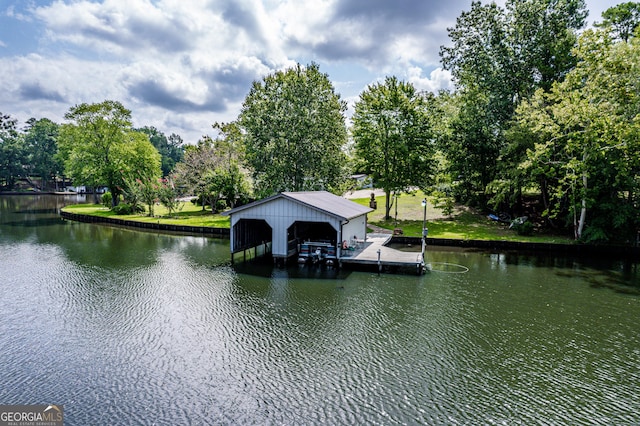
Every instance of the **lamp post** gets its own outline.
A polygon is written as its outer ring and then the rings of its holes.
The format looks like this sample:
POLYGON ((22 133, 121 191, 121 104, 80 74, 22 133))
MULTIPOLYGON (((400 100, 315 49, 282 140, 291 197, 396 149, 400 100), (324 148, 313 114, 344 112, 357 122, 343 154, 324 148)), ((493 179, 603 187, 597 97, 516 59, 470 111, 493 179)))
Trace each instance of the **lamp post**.
POLYGON ((423 214, 422 235, 422 259, 424 263, 424 257, 426 242, 426 236, 427 238, 428 231, 426 227, 426 217, 427 205, 427 201, 426 197, 422 200, 421 204, 423 208, 423 214))
POLYGON ((395 192, 394 194, 394 198, 395 210, 395 227, 397 227, 397 214, 398 206, 397 204, 398 196, 395 192))

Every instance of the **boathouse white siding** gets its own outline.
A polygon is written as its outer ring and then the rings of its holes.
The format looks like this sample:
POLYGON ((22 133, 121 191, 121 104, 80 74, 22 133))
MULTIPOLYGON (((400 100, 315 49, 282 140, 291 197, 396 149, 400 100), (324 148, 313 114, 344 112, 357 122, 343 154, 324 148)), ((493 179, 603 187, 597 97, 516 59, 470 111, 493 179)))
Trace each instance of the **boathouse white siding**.
POLYGON ((231 217, 231 252, 235 253, 247 247, 235 247, 240 239, 233 233, 240 232, 248 232, 245 227, 237 225, 243 221, 251 223, 258 221, 264 221, 271 229, 271 247, 273 258, 286 258, 291 256, 291 235, 288 235, 290 228, 297 222, 312 226, 316 224, 328 224, 334 229, 330 239, 336 242, 336 247, 339 253, 342 240, 350 241, 354 239, 362 240, 366 239, 367 215, 371 209, 325 191, 316 191, 312 192, 286 192, 233 209, 225 213, 231 217))

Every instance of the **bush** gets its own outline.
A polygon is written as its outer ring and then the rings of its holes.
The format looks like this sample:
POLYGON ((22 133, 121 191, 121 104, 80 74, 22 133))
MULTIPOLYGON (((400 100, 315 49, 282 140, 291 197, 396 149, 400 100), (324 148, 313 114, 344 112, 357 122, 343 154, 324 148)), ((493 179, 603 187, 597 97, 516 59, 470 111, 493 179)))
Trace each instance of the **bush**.
POLYGON ((112 207, 112 211, 118 215, 128 215, 141 212, 144 210, 141 207, 132 205, 133 204, 125 203, 120 203, 119 205, 112 207))
POLYGON ((102 195, 101 199, 101 203, 106 207, 111 207, 112 197, 112 196, 111 192, 106 192, 102 195))
POLYGON ((526 221, 520 224, 514 224, 512 228, 516 230, 517 234, 523 236, 528 236, 532 235, 534 230, 534 226, 532 222, 528 221, 526 221))
POLYGON ((215 206, 215 212, 217 212, 224 211, 227 205, 226 201, 224 200, 217 200, 215 206))

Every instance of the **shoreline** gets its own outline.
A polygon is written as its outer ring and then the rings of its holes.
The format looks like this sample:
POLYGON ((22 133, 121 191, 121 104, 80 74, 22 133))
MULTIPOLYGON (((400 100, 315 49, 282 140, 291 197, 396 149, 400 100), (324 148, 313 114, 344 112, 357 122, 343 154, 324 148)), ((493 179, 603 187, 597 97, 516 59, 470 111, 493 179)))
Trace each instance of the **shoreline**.
POLYGON ((155 223, 134 221, 123 219, 118 219, 110 217, 104 217, 72 213, 61 210, 60 215, 63 219, 86 223, 100 223, 148 230, 195 235, 201 235, 220 238, 224 238, 228 239, 230 236, 230 229, 224 228, 193 226, 155 223))
MULTIPOLYGON (((586 256, 597 256, 611 258, 633 258, 640 259, 640 247, 628 246, 548 243, 522 242, 495 240, 465 240, 427 237, 426 242, 427 246, 489 251, 514 251, 526 253, 586 256)), ((165 224, 133 221, 129 220, 72 213, 60 211, 60 215, 63 219, 87 223, 105 224, 145 230, 201 236, 206 236, 223 239, 229 239, 231 229, 225 228, 205 227, 165 224)), ((421 245, 421 237, 392 236, 394 243, 417 245, 421 245)))

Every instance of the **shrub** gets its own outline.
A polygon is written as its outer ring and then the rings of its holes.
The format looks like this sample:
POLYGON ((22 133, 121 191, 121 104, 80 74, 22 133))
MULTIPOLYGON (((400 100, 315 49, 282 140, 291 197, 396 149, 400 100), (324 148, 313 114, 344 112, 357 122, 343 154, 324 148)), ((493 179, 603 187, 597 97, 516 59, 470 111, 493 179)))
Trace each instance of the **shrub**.
POLYGON ((106 207, 111 207, 112 197, 112 196, 111 192, 105 192, 101 197, 101 203, 106 207))
POLYGON ((141 212, 144 210, 140 206, 136 206, 132 204, 126 203, 120 203, 119 205, 112 207, 112 211, 118 215, 128 215, 141 212))
POLYGON ((515 229, 518 235, 527 236, 528 236, 532 235, 534 230, 534 226, 532 222, 528 221, 526 221, 520 224, 514 224, 513 229, 515 229))
POLYGON ((226 205, 227 205, 225 200, 217 200, 215 204, 215 212, 225 211, 226 205))

